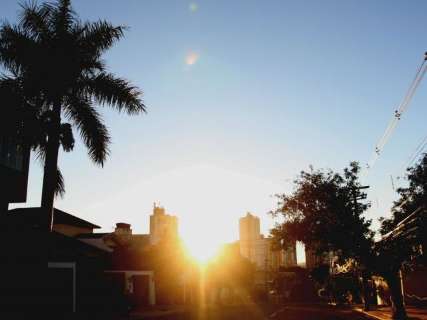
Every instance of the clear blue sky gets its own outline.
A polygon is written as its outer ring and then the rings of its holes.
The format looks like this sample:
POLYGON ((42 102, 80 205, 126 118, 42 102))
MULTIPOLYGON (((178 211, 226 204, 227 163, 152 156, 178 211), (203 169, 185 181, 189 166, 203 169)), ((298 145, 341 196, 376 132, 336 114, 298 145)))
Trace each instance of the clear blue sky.
MULTIPOLYGON (((159 201, 171 212, 179 216, 183 233, 195 228, 201 232, 193 237, 220 234, 223 240, 237 239, 237 219, 248 210, 260 215, 265 233, 272 222, 266 212, 274 207, 273 194, 290 190, 290 179, 309 166, 340 170, 351 161, 368 162, 374 147, 403 96, 427 48, 427 1, 232 1, 90 0, 74 0, 73 6, 83 19, 95 20, 101 18, 129 26, 126 37, 105 56, 111 71, 132 81, 143 89, 148 115, 131 118, 105 109, 104 116, 113 137, 112 154, 103 169, 93 166, 80 142, 73 153, 60 155, 60 164, 65 176, 67 195, 55 205, 99 224, 109 231, 117 221, 130 222, 136 232, 148 232, 148 216, 154 201, 159 201), (189 54, 194 58, 191 65, 185 64, 189 54)), ((375 219, 388 213, 395 194, 391 188, 390 175, 400 175, 405 161, 422 137, 427 134, 427 84, 423 83, 384 152, 365 182, 372 186, 368 197, 374 202, 368 216, 375 219)), ((39 205, 41 186, 41 166, 34 162, 31 167, 28 205, 39 205)), ((18 8, 17 1, 1 0, 1 17, 14 22, 18 8)))

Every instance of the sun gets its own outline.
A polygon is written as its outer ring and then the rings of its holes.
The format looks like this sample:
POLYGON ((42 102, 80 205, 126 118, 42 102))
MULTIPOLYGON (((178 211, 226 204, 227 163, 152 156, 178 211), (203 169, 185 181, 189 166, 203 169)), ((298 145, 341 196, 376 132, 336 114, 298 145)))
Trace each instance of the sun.
POLYGON ((192 237, 183 239, 184 245, 190 257, 196 261, 199 265, 205 265, 209 263, 218 253, 221 245, 213 239, 209 237, 204 237, 196 238, 192 237))

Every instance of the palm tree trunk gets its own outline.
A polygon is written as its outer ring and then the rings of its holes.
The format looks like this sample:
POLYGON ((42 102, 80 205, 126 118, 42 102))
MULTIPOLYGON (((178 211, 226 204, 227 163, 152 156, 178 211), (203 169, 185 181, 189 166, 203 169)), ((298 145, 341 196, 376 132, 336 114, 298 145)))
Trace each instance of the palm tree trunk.
POLYGON ((400 271, 396 271, 398 272, 393 272, 387 275, 386 280, 389 287, 390 291, 392 306, 392 319, 398 320, 402 320, 407 319, 406 309, 405 309, 403 293, 402 292, 402 285, 401 280, 400 271))
POLYGON ((42 209, 45 213, 44 217, 46 218, 45 222, 48 232, 52 232, 53 228, 54 210, 54 203, 55 191, 57 176, 57 167, 59 148, 59 135, 61 111, 61 107, 60 103, 55 103, 53 110, 52 127, 50 132, 48 138, 44 170, 42 194, 41 205, 42 209))

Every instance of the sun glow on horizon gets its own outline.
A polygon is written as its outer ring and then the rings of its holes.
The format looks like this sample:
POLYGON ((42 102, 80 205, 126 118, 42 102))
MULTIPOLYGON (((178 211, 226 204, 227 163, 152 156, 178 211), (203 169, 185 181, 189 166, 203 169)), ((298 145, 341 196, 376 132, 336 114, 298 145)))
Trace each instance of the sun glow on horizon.
POLYGON ((218 240, 210 237, 184 237, 183 242, 184 246, 190 257, 196 261, 199 265, 205 265, 215 258, 219 252, 220 248, 223 245, 216 241, 218 240))

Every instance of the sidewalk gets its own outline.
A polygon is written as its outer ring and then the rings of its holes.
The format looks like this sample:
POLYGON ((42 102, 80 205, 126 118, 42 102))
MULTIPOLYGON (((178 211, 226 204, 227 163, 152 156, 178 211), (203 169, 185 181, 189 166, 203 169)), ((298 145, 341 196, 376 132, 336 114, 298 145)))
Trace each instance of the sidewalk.
MULTIPOLYGON (((374 310, 366 312, 361 307, 357 307, 354 309, 365 314, 369 316, 373 319, 382 320, 390 320, 392 319, 391 314, 392 316, 392 312, 390 307, 379 307, 374 310)), ((408 319, 415 320, 427 320, 427 309, 424 309, 407 306, 406 309, 408 317, 408 319)))

